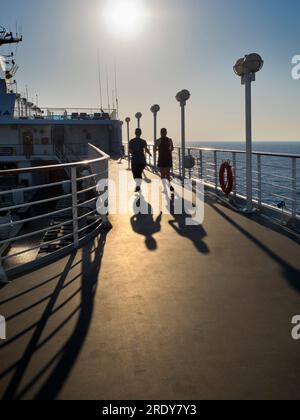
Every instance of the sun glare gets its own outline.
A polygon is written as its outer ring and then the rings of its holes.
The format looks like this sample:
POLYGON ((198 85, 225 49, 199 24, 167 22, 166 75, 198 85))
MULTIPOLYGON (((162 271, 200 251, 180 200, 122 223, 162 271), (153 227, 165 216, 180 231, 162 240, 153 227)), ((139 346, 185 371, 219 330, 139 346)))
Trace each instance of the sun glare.
POLYGON ((104 17, 107 25, 110 30, 114 33, 122 35, 133 35, 140 31, 145 21, 145 10, 142 4, 142 0, 110 0, 104 12, 104 17))

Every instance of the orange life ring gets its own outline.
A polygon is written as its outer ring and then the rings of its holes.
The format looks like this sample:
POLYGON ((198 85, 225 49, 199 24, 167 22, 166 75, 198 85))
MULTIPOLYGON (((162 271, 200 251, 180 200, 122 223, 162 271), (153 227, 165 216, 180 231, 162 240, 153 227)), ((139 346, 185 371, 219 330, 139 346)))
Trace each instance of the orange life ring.
POLYGON ((234 184, 234 177, 233 170, 229 162, 223 162, 223 164, 221 165, 219 177, 220 177, 220 182, 221 188, 225 195, 229 196, 233 190, 234 184), (227 175, 226 179, 225 180, 225 175, 227 175))

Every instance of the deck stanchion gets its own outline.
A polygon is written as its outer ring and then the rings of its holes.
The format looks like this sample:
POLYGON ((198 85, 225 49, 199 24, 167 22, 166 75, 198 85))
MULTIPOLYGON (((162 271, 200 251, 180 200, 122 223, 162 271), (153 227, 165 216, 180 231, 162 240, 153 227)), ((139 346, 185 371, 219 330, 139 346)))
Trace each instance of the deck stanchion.
POLYGON ((217 194, 218 190, 218 164, 217 155, 217 151, 214 151, 214 161, 215 177, 215 191, 217 194))
POLYGON ((202 181, 203 177, 203 152, 201 149, 199 152, 199 177, 202 181))
POLYGON ((185 147, 186 141, 185 120, 185 112, 186 102, 190 99, 191 95, 189 91, 187 90, 183 90, 176 95, 176 100, 180 103, 181 109, 181 152, 182 150, 181 157, 181 176, 184 183, 186 173, 185 166, 186 155, 185 152, 186 148, 185 147))
POLYGON ((129 146, 130 144, 130 122, 131 120, 128 116, 125 120, 125 121, 127 125, 127 145, 128 151, 127 149, 128 159, 128 170, 132 169, 131 168, 131 162, 129 146))
POLYGON ((292 158, 292 218, 295 219, 296 219, 297 211, 297 162, 296 158, 292 158))
POLYGON ((72 197, 72 204, 73 212, 72 210, 73 218, 73 237, 74 247, 77 247, 79 243, 78 224, 78 199, 77 178, 77 168, 72 166, 71 171, 71 177, 72 197))
MULTIPOLYGON (((193 170, 189 169, 189 179, 191 179, 192 175, 192 171, 193 170)), ((188 156, 191 157, 191 150, 189 147, 188 152, 188 156)))
POLYGON ((235 73, 241 78, 242 83, 245 87, 245 108, 246 130, 246 189, 247 203, 245 211, 250 214, 253 210, 253 189, 252 156, 252 112, 251 89, 251 85, 256 79, 255 74, 261 70, 264 63, 261 57, 257 54, 250 54, 238 60, 235 65, 234 68, 235 73))
POLYGON ((236 154, 234 151, 232 154, 233 164, 234 178, 233 191, 233 195, 235 199, 237 195, 237 159, 236 154))
POLYGON ((154 160, 154 169, 156 172, 157 168, 157 154, 155 148, 155 146, 157 138, 157 115, 160 110, 160 106, 157 104, 155 105, 153 105, 150 110, 153 114, 154 120, 154 145, 153 149, 154 153, 153 152, 154 160))
POLYGON ((261 155, 257 155, 257 174, 258 180, 257 178, 258 192, 258 208, 261 209, 262 207, 262 168, 261 155))
POLYGON ((182 169, 181 165, 182 163, 181 154, 181 150, 179 146, 178 149, 178 162, 179 176, 181 179, 182 175, 182 169))

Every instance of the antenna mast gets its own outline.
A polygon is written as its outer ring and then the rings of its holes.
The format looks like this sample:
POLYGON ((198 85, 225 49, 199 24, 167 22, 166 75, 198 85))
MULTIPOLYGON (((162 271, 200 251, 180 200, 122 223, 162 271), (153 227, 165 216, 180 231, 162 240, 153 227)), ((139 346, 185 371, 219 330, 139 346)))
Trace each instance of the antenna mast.
POLYGON ((108 68, 106 64, 106 74, 107 90, 107 95, 108 107, 109 112, 110 110, 110 101, 109 86, 108 68))
POLYGON ((99 49, 98 47, 97 53, 98 69, 99 86, 99 90, 100 106, 101 111, 103 108, 103 101, 102 88, 101 73, 100 56, 99 49))
POLYGON ((9 32, 4 28, 0 26, 0 46, 10 44, 15 44, 23 41, 22 37, 14 36, 12 32, 9 32))
POLYGON ((117 75, 117 68, 116 61, 115 59, 114 66, 115 82, 115 89, 116 103, 116 107, 117 117, 119 114, 119 105, 118 92, 117 75))

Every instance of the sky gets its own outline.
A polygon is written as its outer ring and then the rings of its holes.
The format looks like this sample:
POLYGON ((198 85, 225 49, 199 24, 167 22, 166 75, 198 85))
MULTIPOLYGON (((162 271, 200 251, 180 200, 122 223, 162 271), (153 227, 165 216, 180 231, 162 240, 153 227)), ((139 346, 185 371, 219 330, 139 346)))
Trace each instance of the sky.
MULTIPOLYGON (((292 79, 292 57, 300 54, 300 0, 162 0, 121 0, 125 5, 117 6, 120 0, 13 0, 8 1, 0 0, 1 20, 0 24, 13 31, 17 27, 21 28, 24 40, 17 50, 17 63, 21 67, 17 75, 19 90, 24 92, 27 84, 30 98, 38 93, 40 107, 98 107, 100 102, 99 93, 97 54, 99 48, 103 87, 103 103, 107 104, 105 73, 108 68, 110 97, 114 88, 114 61, 117 65, 120 118, 131 117, 135 128, 134 114, 139 111, 143 114, 142 124, 144 139, 153 140, 153 117, 150 111, 150 106, 157 103, 162 107, 159 116, 159 127, 167 127, 170 135, 176 142, 180 137, 180 108, 175 99, 176 93, 184 88, 190 90, 191 98, 187 105, 187 138, 191 141, 244 140, 244 91, 239 79, 233 72, 233 66, 237 59, 249 53, 258 52, 266 62, 253 87, 253 135, 255 140, 300 140, 299 112, 300 108, 300 81, 292 79), (122 12, 113 15, 109 13, 111 7, 122 12), (128 10, 133 12, 124 23, 128 10), (138 6, 132 6, 129 2, 137 2, 138 6), (135 16, 136 9, 140 14, 135 16)), ((9 51, 2 47, 1 53, 9 51)))

